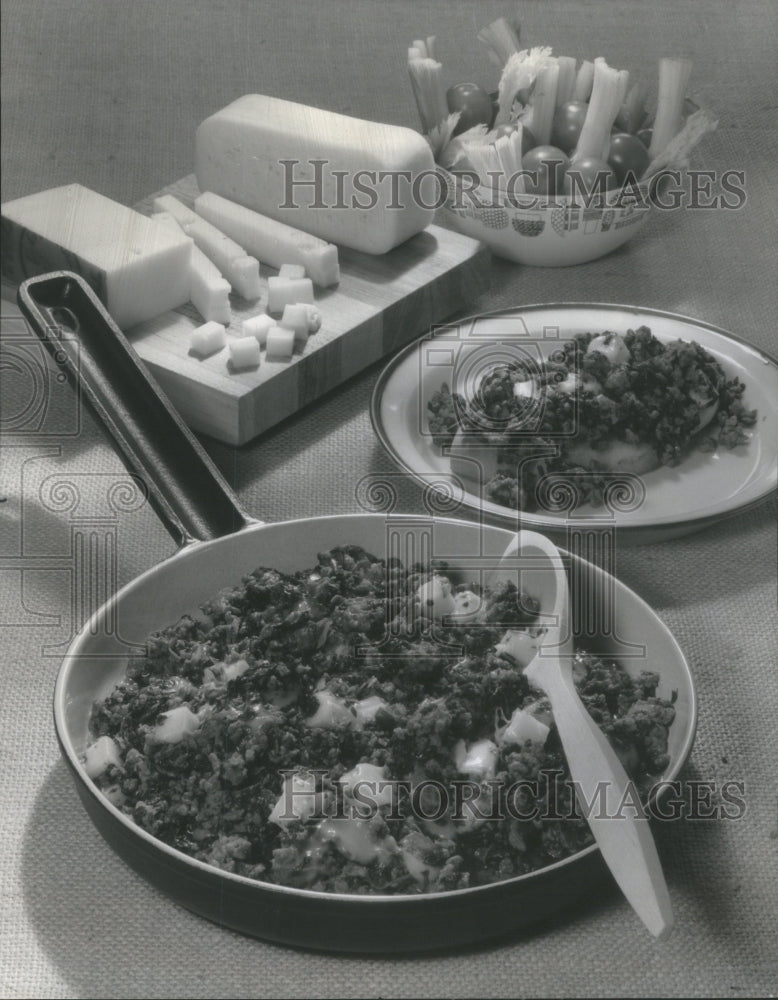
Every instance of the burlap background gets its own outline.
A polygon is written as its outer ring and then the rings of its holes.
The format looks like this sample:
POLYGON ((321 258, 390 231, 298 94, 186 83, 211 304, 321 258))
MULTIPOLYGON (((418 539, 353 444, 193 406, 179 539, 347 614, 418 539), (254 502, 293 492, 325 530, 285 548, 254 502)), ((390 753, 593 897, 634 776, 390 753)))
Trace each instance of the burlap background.
MULTIPOLYGON (((701 701, 698 736, 685 777, 746 782, 747 813, 741 821, 667 823, 655 830, 678 920, 675 935, 663 944, 652 941, 616 893, 606 893, 576 918, 508 943, 425 958, 368 959, 303 953, 239 937, 188 914, 147 886, 110 852, 88 822, 59 757, 49 713, 58 651, 69 632, 68 581, 52 560, 68 552, 67 522, 40 503, 38 489, 48 475, 117 476, 121 467, 87 417, 78 435, 64 438, 73 401, 59 394, 39 435, 4 440, 0 546, 2 855, 0 994, 7 997, 192 996, 699 996, 774 995, 778 986, 778 801, 776 794, 775 517, 772 503, 688 539, 619 552, 618 574, 662 614, 691 660, 701 701)), ((362 116, 416 126, 415 113, 404 72, 405 46, 415 36, 436 32, 451 79, 492 79, 474 31, 507 9, 500 2, 212 2, 185 0, 2 0, 2 160, 3 200, 75 179, 129 205, 192 169, 192 131, 203 117, 243 92, 266 92, 362 116)), ((771 2, 550 2, 521 4, 526 40, 651 73, 659 55, 683 51, 695 57, 694 93, 721 116, 719 130, 696 155, 699 167, 746 169, 748 202, 741 212, 678 212, 651 221, 640 240, 605 260, 568 271, 540 271, 494 262, 492 289, 471 311, 542 301, 606 301, 643 304, 701 317, 775 353, 776 7, 771 2)), ((375 368, 289 423, 241 450, 207 445, 249 510, 266 520, 356 510, 355 485, 363 475, 394 470, 373 439, 367 412, 375 368)), ((151 566, 174 549, 149 509, 143 508, 116 518, 120 583, 151 566)), ((403 507, 419 509, 419 492, 403 484, 403 507)))

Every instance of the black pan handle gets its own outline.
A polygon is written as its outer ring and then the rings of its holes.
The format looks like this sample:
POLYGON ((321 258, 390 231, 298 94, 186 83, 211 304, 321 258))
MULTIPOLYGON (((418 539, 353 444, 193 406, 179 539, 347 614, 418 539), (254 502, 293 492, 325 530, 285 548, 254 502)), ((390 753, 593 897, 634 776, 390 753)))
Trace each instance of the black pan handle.
POLYGON ((26 319, 76 387, 110 437, 125 465, 145 483, 151 504, 177 543, 218 538, 255 522, 242 509, 226 481, 150 375, 117 325, 84 279, 69 271, 59 271, 26 280, 18 290, 18 303, 26 319))

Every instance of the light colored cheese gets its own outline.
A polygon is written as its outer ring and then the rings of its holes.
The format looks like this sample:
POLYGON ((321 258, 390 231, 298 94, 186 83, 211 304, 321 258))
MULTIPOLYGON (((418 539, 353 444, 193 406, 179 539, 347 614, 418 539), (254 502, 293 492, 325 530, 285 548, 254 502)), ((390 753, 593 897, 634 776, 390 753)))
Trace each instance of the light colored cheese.
POLYGON ((256 211, 340 245, 371 253, 384 253, 425 228, 433 219, 439 184, 434 176, 434 158, 424 137, 410 129, 370 122, 267 96, 251 94, 238 99, 201 123, 196 134, 196 174, 201 191, 213 192, 256 211))
POLYGON ((267 360, 272 361, 286 361, 290 360, 293 354, 295 343, 295 331, 276 325, 274 325, 267 330, 266 339, 267 360))
POLYGON ((230 340, 228 346, 232 366, 237 369, 256 368, 260 363, 260 346, 257 340, 254 336, 249 335, 244 337, 236 338, 230 340))
POLYGON ((318 285, 326 287, 339 282, 338 248, 332 244, 210 192, 200 195, 194 202, 197 213, 229 236, 261 261, 278 268, 281 277, 300 278, 308 276, 318 285))
POLYGON ((99 777, 106 772, 109 766, 121 767, 121 760, 117 744, 110 736, 101 736, 86 749, 84 766, 88 776, 93 779, 99 777))
MULTIPOLYGON (((206 321, 214 321, 221 324, 230 325, 231 311, 229 296, 231 288, 218 269, 193 242, 188 236, 192 244, 192 251, 189 269, 190 285, 190 300, 206 321)), ((153 213, 152 219, 175 228, 180 232, 185 233, 179 223, 169 211, 153 213)))
POLYGON ((283 312, 284 307, 289 304, 306 303, 313 303, 313 286, 310 278, 294 279, 283 277, 269 277, 268 282, 268 298, 267 307, 269 312, 283 312))
POLYGON ((202 357, 207 357, 224 347, 226 340, 225 327, 216 321, 209 321, 192 331, 190 343, 190 351, 202 357))
POLYGON ((260 314, 241 321, 241 329, 243 336, 253 336, 262 347, 266 346, 267 337, 269 330, 273 328, 276 324, 272 317, 265 314, 260 314))
POLYGON ((251 302, 260 296, 259 261, 247 254, 245 248, 232 239, 219 229, 194 212, 172 195, 163 195, 154 199, 154 211, 166 211, 176 220, 183 230, 229 282, 238 294, 251 302))
POLYGON ((64 269, 78 272, 89 282, 120 327, 127 328, 184 304, 189 300, 189 265, 192 244, 181 234, 78 184, 71 184, 17 199, 2 205, 2 237, 0 251, 3 273, 12 284, 51 270, 64 269))

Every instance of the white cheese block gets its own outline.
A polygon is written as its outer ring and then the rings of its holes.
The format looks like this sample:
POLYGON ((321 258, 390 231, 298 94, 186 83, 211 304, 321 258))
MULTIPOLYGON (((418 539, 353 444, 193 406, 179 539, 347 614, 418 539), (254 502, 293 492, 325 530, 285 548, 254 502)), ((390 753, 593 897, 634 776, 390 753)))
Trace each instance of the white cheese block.
POLYGON ((199 124, 196 136, 196 173, 200 190, 214 193, 338 245, 377 254, 388 251, 426 227, 433 219, 439 186, 435 176, 433 155, 424 137, 411 129, 371 122, 267 96, 252 94, 240 98, 199 124))
POLYGON ((163 195, 154 199, 154 210, 168 212, 182 228, 185 234, 193 239, 195 244, 207 257, 230 283, 237 293, 247 300, 252 301, 260 297, 259 263, 256 259, 246 254, 245 248, 229 237, 219 229, 195 213, 172 195, 163 195))
POLYGON ((279 269, 279 277, 303 278, 307 275, 319 286, 326 287, 337 283, 340 277, 337 247, 318 238, 207 191, 195 200, 195 209, 199 215, 228 235, 261 261, 279 269))
POLYGON ((269 277, 268 282, 268 296, 267 309, 271 312, 283 312, 286 305, 301 303, 313 303, 313 288, 311 278, 296 279, 277 277, 269 277))
POLYGON ((303 303, 296 303, 294 304, 287 304, 284 308, 282 317, 279 325, 287 329, 293 330, 295 334, 295 345, 300 349, 304 348, 308 340, 309 332, 308 304, 303 303))
POLYGON ((266 337, 266 343, 267 359, 274 361, 286 361, 290 360, 293 354, 295 343, 295 331, 278 326, 272 326, 269 330, 266 337))
POLYGON ((224 326, 216 321, 209 321, 195 329, 192 333, 190 343, 190 351, 202 357, 206 357, 223 348, 226 342, 226 335, 224 326))
POLYGON ((57 269, 76 271, 87 280, 120 327, 127 328, 184 304, 189 300, 189 263, 191 255, 191 242, 181 234, 78 184, 71 184, 3 203, 0 254, 3 275, 15 285, 27 278, 57 269))
POLYGON ((274 320, 266 314, 261 314, 242 321, 241 325, 241 329, 243 336, 253 336, 262 347, 266 346, 268 331, 276 325, 274 320))
MULTIPOLYGON (((221 324, 229 325, 231 318, 231 308, 229 298, 231 288, 218 269, 192 241, 192 252, 189 269, 190 283, 190 300, 206 321, 214 321, 221 324)), ((164 211, 154 213, 152 218, 183 233, 184 231, 171 213, 164 211)))
POLYGON ((257 340, 254 336, 244 336, 246 337, 237 338, 230 340, 228 347, 230 355, 230 362, 235 369, 256 368, 260 363, 260 346, 257 340))

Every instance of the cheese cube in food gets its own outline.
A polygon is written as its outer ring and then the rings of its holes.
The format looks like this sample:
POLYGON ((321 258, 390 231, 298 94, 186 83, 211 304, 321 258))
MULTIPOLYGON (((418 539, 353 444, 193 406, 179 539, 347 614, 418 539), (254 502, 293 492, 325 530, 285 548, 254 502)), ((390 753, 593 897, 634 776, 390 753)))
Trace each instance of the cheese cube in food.
POLYGON ((279 268, 279 276, 294 278, 310 277, 318 286, 325 287, 338 283, 340 276, 337 247, 317 237, 254 211, 211 192, 207 192, 197 197, 195 207, 198 214, 232 238, 261 261, 279 268))
POLYGON ((269 312, 283 312, 284 307, 289 304, 304 303, 313 303, 313 288, 311 280, 306 278, 300 279, 293 279, 278 277, 269 277, 268 282, 268 300, 267 307, 269 312))
POLYGON ((200 190, 214 193, 335 244, 375 254, 384 253, 425 228, 433 219, 439 188, 431 149, 422 135, 410 129, 363 120, 267 96, 251 94, 240 98, 199 124, 196 136, 196 173, 200 190))
POLYGON ((278 326, 274 326, 268 331, 266 343, 267 360, 272 361, 288 361, 292 357, 295 344, 295 331, 278 326))
POLYGON ((232 366, 237 369, 250 368, 256 368, 260 363, 260 345, 254 336, 247 336, 245 337, 231 339, 228 346, 232 366))
POLYGON ((225 326, 215 321, 209 321, 195 329, 192 333, 190 343, 190 351, 202 357, 209 356, 224 347, 226 340, 225 326))
POLYGON ((276 325, 274 320, 266 314, 262 314, 248 318, 242 321, 241 328, 243 336, 253 336, 262 347, 266 346, 267 335, 270 329, 276 325))
POLYGON ((86 279, 121 328, 127 328, 184 304, 189 300, 189 264, 191 256, 191 241, 185 236, 79 184, 70 184, 2 204, 2 225, 0 231, 0 258, 3 276, 15 285, 27 278, 57 269, 76 271, 86 279))

